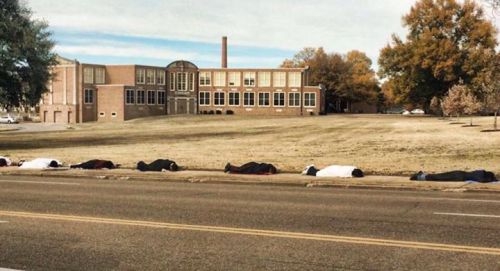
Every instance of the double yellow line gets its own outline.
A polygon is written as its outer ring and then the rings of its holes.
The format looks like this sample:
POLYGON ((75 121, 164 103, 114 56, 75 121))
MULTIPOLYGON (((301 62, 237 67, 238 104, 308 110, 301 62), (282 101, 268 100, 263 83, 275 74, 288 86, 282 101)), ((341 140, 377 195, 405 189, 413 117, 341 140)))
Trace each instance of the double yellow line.
POLYGON ((383 246, 404 248, 434 250, 453 252, 458 252, 495 255, 500 256, 500 248, 477 247, 435 243, 403 241, 394 240, 331 235, 291 232, 263 230, 242 228, 224 227, 197 225, 181 224, 132 220, 116 219, 93 217, 50 214, 46 214, 25 212, 0 211, 0 216, 53 220, 92 223, 137 226, 156 228, 210 232, 229 234, 234 234, 269 237, 333 242, 337 242, 354 244, 383 246))

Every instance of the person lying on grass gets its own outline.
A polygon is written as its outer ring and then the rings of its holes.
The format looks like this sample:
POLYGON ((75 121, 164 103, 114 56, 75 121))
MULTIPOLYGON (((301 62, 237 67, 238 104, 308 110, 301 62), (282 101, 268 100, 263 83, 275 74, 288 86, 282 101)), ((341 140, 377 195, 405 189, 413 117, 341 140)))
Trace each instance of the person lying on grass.
POLYGON ((26 169, 42 169, 57 168, 62 166, 61 162, 55 159, 49 158, 37 158, 30 161, 20 160, 18 164, 19 168, 26 169))
POLYGON ((0 156, 0 167, 6 167, 11 166, 12 163, 10 159, 6 157, 2 156, 0 156))
POLYGON ((224 169, 225 174, 226 173, 244 174, 265 175, 277 174, 277 169, 274 165, 266 163, 249 162, 240 166, 234 166, 229 163, 227 163, 224 169))
POLYGON ((158 159, 149 164, 147 164, 143 161, 138 162, 137 165, 137 170, 142 171, 155 171, 159 172, 164 171, 178 171, 179 169, 178 165, 173 161, 166 159, 158 159))
POLYGON ((94 159, 79 164, 71 165, 70 164, 70 168, 89 169, 114 169, 119 167, 120 165, 119 164, 115 164, 111 161, 107 160, 94 159))
POLYGON ((308 165, 301 174, 305 175, 321 177, 341 177, 348 178, 355 177, 357 178, 364 177, 363 171, 354 166, 338 165, 331 165, 319 170, 313 165, 308 165))
POLYGON ((452 171, 440 173, 432 174, 427 174, 421 171, 411 176, 409 180, 420 181, 440 181, 444 182, 457 181, 455 182, 471 181, 484 183, 493 182, 498 182, 494 173, 489 171, 481 170, 469 171, 471 172, 456 170, 458 171, 452 171))

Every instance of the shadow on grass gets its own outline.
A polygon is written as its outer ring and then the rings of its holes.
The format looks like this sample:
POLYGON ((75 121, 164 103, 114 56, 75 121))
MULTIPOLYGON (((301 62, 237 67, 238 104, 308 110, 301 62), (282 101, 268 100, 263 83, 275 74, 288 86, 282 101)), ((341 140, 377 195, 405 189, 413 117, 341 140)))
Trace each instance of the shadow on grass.
POLYGON ((183 134, 159 134, 137 135, 132 135, 128 134, 102 137, 104 136, 85 136, 65 137, 62 134, 61 137, 55 138, 21 139, 13 139, 5 140, 0 142, 0 150, 12 149, 25 150, 30 149, 53 148, 62 148, 104 146, 122 145, 142 143, 150 143, 169 144, 169 142, 188 141, 199 140, 208 137, 236 137, 251 136, 263 133, 259 131, 242 133, 238 131, 232 131, 230 132, 207 132, 183 134))
POLYGON ((493 129, 485 129, 487 130, 482 130, 479 132, 489 132, 487 133, 492 132, 500 132, 500 129, 495 129, 497 130, 493 129))
POLYGON ((467 123, 464 122, 452 122, 448 124, 452 125, 463 125, 467 123))
POLYGON ((462 127, 466 128, 469 127, 479 127, 482 125, 463 125, 462 127))

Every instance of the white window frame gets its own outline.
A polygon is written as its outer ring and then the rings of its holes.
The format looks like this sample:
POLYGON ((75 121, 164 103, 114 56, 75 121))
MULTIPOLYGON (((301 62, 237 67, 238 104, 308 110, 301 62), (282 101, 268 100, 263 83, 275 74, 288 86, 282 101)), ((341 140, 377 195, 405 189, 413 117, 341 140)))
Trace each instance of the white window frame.
POLYGON ((95 83, 98 84, 105 84, 105 68, 101 67, 96 67, 94 73, 95 71, 95 83), (102 78, 100 78, 101 76, 102 74, 102 78), (103 80, 98 80, 101 79, 103 80))
POLYGON ((216 106, 225 106, 226 102, 225 96, 225 92, 221 91, 216 91, 215 93, 214 91, 213 100, 213 105, 216 106), (225 103, 221 104, 218 102, 220 102, 220 98, 218 99, 216 98, 216 94, 220 95, 220 94, 224 95, 222 96, 223 98, 223 102, 225 103))
POLYGON ((187 77, 188 83, 188 90, 190 91, 194 91, 195 81, 195 73, 192 73, 192 72, 188 74, 188 79, 187 77))
POLYGON ((199 86, 211 86, 211 72, 210 72, 204 71, 206 72, 199 72, 199 86))
POLYGON ((83 74, 84 72, 84 79, 83 77, 84 84, 93 84, 94 82, 94 68, 92 67, 84 67, 83 74))
POLYGON ((243 72, 243 85, 246 87, 255 87, 256 85, 256 73, 254 72, 243 72), (250 84, 247 84, 247 80, 248 78, 248 83, 250 84), (251 84, 251 83, 253 79, 253 84, 251 84))
POLYGON ((239 107, 241 104, 241 96, 240 92, 236 91, 231 91, 229 92, 228 93, 228 105, 234 107, 239 107), (237 94, 238 98, 237 100, 233 99, 231 99, 231 94, 237 94), (238 104, 231 104, 231 101, 237 101, 238 104))
POLYGON ((176 73, 172 72, 170 73, 169 74, 170 79, 169 82, 169 87, 170 91, 175 91, 176 85, 176 73))
POLYGON ((154 69, 146 69, 146 84, 151 85, 155 85, 156 77, 156 73, 154 69))
POLYGON ((225 87, 226 85, 226 72, 222 71, 216 71, 213 73, 214 77, 214 86, 217 87, 225 87))
POLYGON ((146 99, 147 97, 147 105, 156 105, 157 96, 156 91, 157 90, 147 90, 146 99), (153 100, 151 103, 150 99, 150 93, 153 93, 153 97, 152 95, 153 100))
POLYGON ((259 72, 258 75, 258 86, 261 87, 271 87, 271 72, 259 72))
POLYGON ((104 111, 100 111, 99 113, 99 117, 105 117, 106 115, 104 111))
POLYGON ((137 68, 136 71, 136 84, 145 84, 146 80, 146 72, 144 68, 137 68))
POLYGON ((240 87, 241 85, 241 72, 228 72, 228 86, 231 87, 240 87))
POLYGON ((289 72, 288 75, 288 87, 292 88, 293 87, 301 87, 302 76, 301 72, 289 72))
POLYGON ((85 88, 84 91, 84 104, 94 104, 94 90, 89 88, 85 88), (87 93, 89 92, 89 90, 91 94, 90 95, 90 101, 88 101, 87 97, 88 97, 87 93))
POLYGON ((133 89, 126 89, 125 92, 125 104, 128 105, 134 105, 136 101, 136 91, 133 89), (128 93, 132 93, 133 97, 132 95, 133 102, 131 103, 130 104, 128 99, 129 97, 128 93))
POLYGON ((259 92, 257 96, 257 103, 258 107, 270 107, 271 105, 271 98, 270 94, 272 93, 268 92, 259 92), (261 101, 260 96, 262 94, 267 94, 268 97, 267 102, 268 100, 268 105, 261 105, 261 101))
POLYGON ((280 91, 275 91, 277 92, 273 92, 273 107, 285 107, 286 103, 286 102, 285 98, 286 99, 285 95, 286 96, 284 92, 280 91), (282 103, 284 104, 282 105, 277 105, 275 104, 276 98, 276 94, 280 94, 280 95, 283 99, 282 103))
POLYGON ((256 97, 255 92, 243 92, 243 106, 246 107, 255 107, 256 104, 255 99, 256 97), (245 97, 247 94, 251 94, 253 95, 253 99, 245 99, 245 97), (250 101, 251 100, 253 101, 253 105, 246 104, 245 102, 246 100, 250 101))
POLYGON ((146 97, 145 90, 136 90, 136 104, 139 105, 144 105, 146 101, 145 102, 146 97), (139 92, 142 92, 143 93, 141 103, 139 98, 139 96, 140 98, 139 92))
POLYGON ((304 92, 304 107, 311 108, 315 108, 316 106, 316 93, 314 92, 304 92), (314 99, 311 100, 310 98, 308 99, 306 99, 306 95, 313 95, 314 99), (310 105, 310 101, 314 101, 314 105, 310 105))
POLYGON ((117 112, 111 112, 111 117, 113 118, 117 117, 117 112))
POLYGON ((177 85, 176 87, 177 91, 188 91, 188 73, 186 72, 177 72, 176 75, 176 81, 177 85))
POLYGON ((273 87, 286 87, 286 72, 273 72, 273 87))
POLYGON ((157 100, 156 98, 157 105, 165 105, 166 99, 166 94, 165 90, 158 90, 157 93, 157 100), (162 98, 163 102, 161 104, 160 101, 160 97, 161 95, 159 94, 162 94, 163 97, 162 98))
POLYGON ((301 103, 301 96, 299 92, 289 92, 288 95, 288 106, 291 107, 300 107, 301 103), (298 101, 298 105, 292 105, 291 102, 292 100, 297 101, 298 101), (292 94, 293 95, 296 97, 293 99, 291 99, 292 94))
POLYGON ((156 72, 156 83, 159 85, 165 85, 165 72, 166 71, 157 69, 156 72))
POLYGON ((199 105, 202 106, 210 106, 211 104, 211 92, 209 91, 200 91, 199 94, 199 105), (204 103, 204 101, 207 101, 207 97, 203 97, 202 99, 202 94, 204 95, 208 94, 208 103, 204 103))

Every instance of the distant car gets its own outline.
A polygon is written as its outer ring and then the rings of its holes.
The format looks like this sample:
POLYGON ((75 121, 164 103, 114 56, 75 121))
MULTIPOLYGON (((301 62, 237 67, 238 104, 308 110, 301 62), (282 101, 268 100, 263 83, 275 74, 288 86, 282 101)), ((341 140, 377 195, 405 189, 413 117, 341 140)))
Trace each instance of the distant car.
POLYGON ((18 123, 18 120, 15 118, 11 116, 3 116, 1 117, 0 118, 0 123, 9 124, 14 123, 18 123))
POLYGON ((411 114, 425 114, 425 111, 421 109, 415 109, 411 111, 411 114))
POLYGON ((409 115, 412 113, 410 111, 406 110, 405 109, 402 113, 402 115, 409 115))

